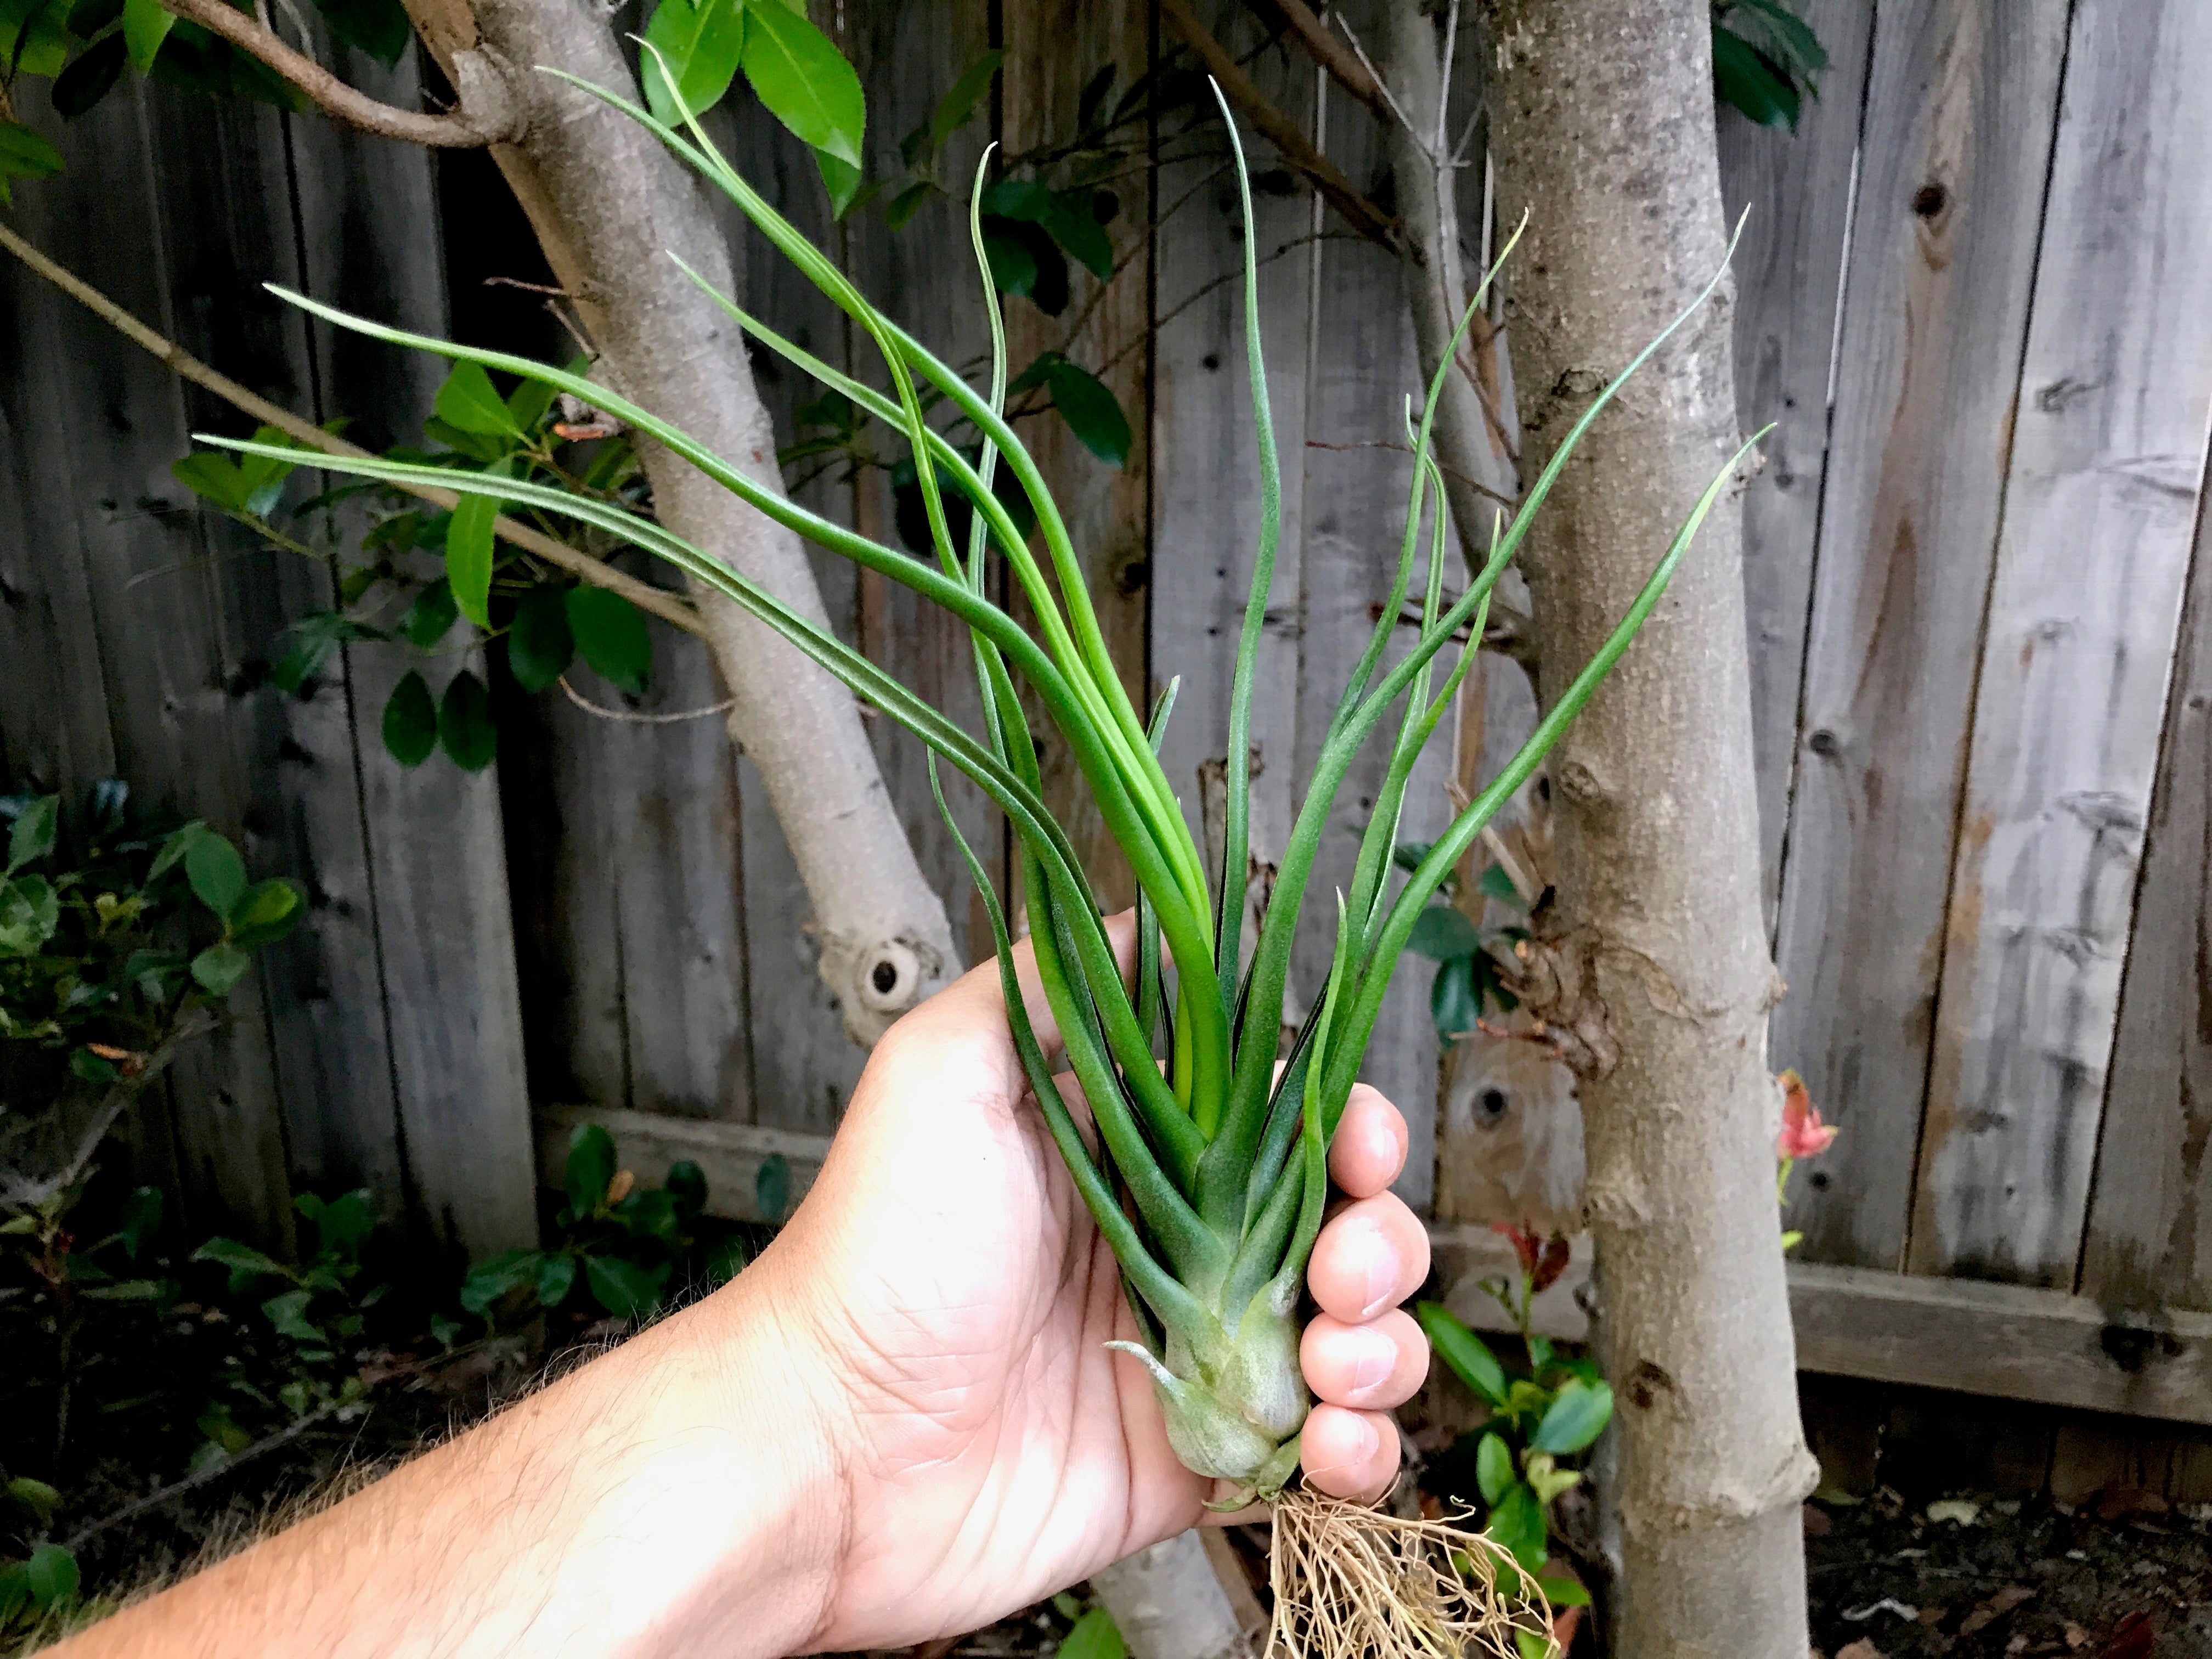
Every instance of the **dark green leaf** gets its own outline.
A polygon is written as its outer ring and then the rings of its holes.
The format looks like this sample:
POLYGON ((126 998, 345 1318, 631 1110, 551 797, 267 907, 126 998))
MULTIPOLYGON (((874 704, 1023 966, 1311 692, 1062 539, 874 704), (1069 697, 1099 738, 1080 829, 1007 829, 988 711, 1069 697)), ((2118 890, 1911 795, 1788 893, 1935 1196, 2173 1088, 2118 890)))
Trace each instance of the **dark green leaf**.
POLYGON ((531 588, 518 603, 505 641, 509 667, 517 683, 525 690, 535 694, 552 686, 568 666, 575 649, 568 615, 566 593, 559 588, 543 585, 531 588))
POLYGON ((1038 267, 1024 240, 1008 234, 992 232, 987 226, 983 240, 986 256, 994 283, 1001 292, 1013 295, 1028 295, 1033 289, 1038 276, 1038 267))
POLYGON ((403 766, 411 767, 421 764, 435 749, 438 738, 438 710, 421 672, 410 671, 398 684, 386 703, 381 720, 381 737, 387 751, 403 766))
POLYGON ((219 1236, 209 1239, 191 1254, 190 1261, 215 1262, 246 1279, 269 1276, 289 1278, 289 1272, 263 1252, 241 1242, 219 1236))
POLYGON ((123 8, 123 31, 131 66, 142 75, 148 73, 177 18, 156 0, 125 0, 123 8))
POLYGON ((0 120, 0 181, 10 177, 48 177, 62 169, 62 157, 47 139, 31 128, 13 121, 0 120))
POLYGON ((493 525, 501 504, 489 496, 472 495, 463 497, 454 508, 448 524, 446 544, 447 579, 453 603, 459 613, 479 628, 490 629, 488 608, 495 551, 493 525))
POLYGON ((1516 1477, 1511 1449, 1501 1436, 1493 1431, 1485 1433, 1478 1444, 1476 1467, 1478 1486, 1486 1504, 1495 1506, 1516 1477))
POLYGON ((925 179, 916 180, 905 186, 891 198, 884 210, 885 221, 890 228, 896 230, 903 227, 920 207, 938 189, 933 181, 925 179))
POLYGON ((201 902, 219 918, 228 918, 246 890, 246 874, 241 858, 228 839, 210 830, 196 837, 185 851, 184 865, 190 885, 201 902))
POLYGON ((833 217, 842 219, 860 198, 864 176, 861 170, 826 150, 817 149, 811 151, 830 199, 833 217))
POLYGON ((0 73, 50 77, 60 73, 75 41, 66 24, 69 8, 59 0, 9 0, 0 6, 0 73))
POLYGON ((1730 10, 1749 15, 1748 19, 1765 34, 1784 65, 1809 83, 1809 76, 1829 67, 1829 56, 1813 29, 1783 0, 1732 0, 1730 10))
POLYGON ((169 836, 150 866, 147 880, 149 885, 180 861, 198 839, 211 833, 204 822, 194 820, 185 824, 169 836))
POLYGON ((710 1284, 719 1285, 727 1282, 743 1270, 750 1259, 750 1254, 742 1237, 733 1235, 722 1241, 709 1251, 704 1264, 704 1273, 710 1284))
POLYGON ((1425 1300, 1417 1304, 1417 1318, 1434 1350, 1481 1401, 1501 1410, 1508 1401, 1508 1389, 1501 1364, 1481 1340, 1443 1305, 1425 1300))
POLYGON ((118 1081, 122 1074, 113 1062, 86 1048, 78 1048, 70 1053, 68 1068, 71 1075, 81 1081, 95 1085, 105 1085, 118 1081))
POLYGON ((249 967, 251 959, 246 951, 230 943, 219 942, 206 948, 192 958, 190 970, 194 980, 212 996, 221 997, 227 994, 249 967))
POLYGON ((1061 247, 1103 282, 1110 277, 1115 269, 1112 245, 1095 211, 1096 192, 1086 187, 1055 194, 1043 223, 1061 247))
POLYGON ((1133 440, 1128 422, 1111 390, 1086 371, 1064 359, 1054 364, 1048 376, 1054 404, 1077 439, 1100 459, 1117 467, 1125 464, 1133 440))
POLYGON ((566 600, 568 621, 577 647, 592 668, 613 685, 633 696, 644 693, 651 661, 651 643, 642 614, 625 598, 607 589, 581 585, 568 591, 566 600))
POLYGON ((1095 1607, 1085 1613, 1077 1620, 1058 1650, 1058 1659, 1126 1659, 1126 1642, 1109 1611, 1103 1607, 1095 1607))
POLYGON ((1492 863, 1484 870, 1479 881, 1479 889, 1487 897, 1525 914, 1528 906, 1502 864, 1492 863))
POLYGON ((306 1310, 314 1293, 306 1289, 295 1289, 270 1297, 262 1303, 262 1310, 278 1334, 294 1340, 318 1346, 327 1346, 328 1340, 323 1332, 306 1318, 306 1310))
POLYGON ((980 206, 984 216, 1040 224, 1054 210, 1054 193, 1042 180, 1032 178, 1002 177, 986 187, 980 206))
POLYGON ((59 794, 35 797, 16 814, 9 835, 7 873, 11 875, 26 865, 49 855, 54 846, 58 830, 59 794))
POLYGON ((523 431, 502 398, 497 393, 485 368, 474 362, 461 362, 455 365, 436 395, 434 407, 437 417, 461 432, 491 436, 521 436, 523 431))
POLYGON ((482 681, 466 669, 458 672, 448 684, 440 704, 437 719, 438 742, 449 758, 465 771, 481 771, 489 765, 496 753, 496 737, 488 692, 482 681))
POLYGON ((159 1231, 165 1205, 161 1189, 148 1185, 134 1188, 124 1207, 115 1238, 122 1244, 126 1258, 135 1262, 140 1258, 147 1244, 159 1231))
POLYGON ((1580 1452, 1594 1442, 1609 1422, 1614 1407, 1611 1388, 1601 1382, 1594 1385, 1574 1380, 1564 1384, 1547 1409, 1529 1443, 1534 1449, 1560 1455, 1580 1452))
POLYGON ((702 115, 723 99, 735 76, 743 54, 747 30, 745 9, 738 0, 663 0, 645 28, 643 41, 653 49, 641 54, 641 71, 649 110, 664 123, 681 127, 684 110, 702 115))
POLYGON ((938 104, 930 118, 928 131, 932 143, 941 145, 970 118, 988 92, 1004 58, 1003 51, 994 50, 985 52, 966 69, 938 104))
POLYGON ((1712 28, 1715 88, 1718 99, 1759 125, 1795 129, 1800 112, 1800 97, 1784 73, 1743 37, 1716 21, 1712 28))
POLYGON ((1474 923, 1454 906, 1431 902, 1418 914, 1406 948, 1439 962, 1472 954, 1481 948, 1480 933, 1474 923))
POLYGON ((57 933, 59 919, 58 897, 52 886, 41 877, 27 873, 0 884, 0 957, 21 957, 33 955, 57 933))
POLYGON ((36 1517, 43 1524, 48 1523, 62 1502, 62 1494, 51 1485, 27 1476, 17 1476, 7 1481, 4 1489, 9 1498, 36 1517))
POLYGON ((75 3, 66 7, 67 27, 72 33, 88 40, 120 21, 124 9, 123 0, 75 0, 75 3))
POLYGON ((60 1544, 48 1541, 33 1546, 27 1566, 27 1579, 32 1599, 42 1610, 50 1611, 76 1595, 80 1583, 80 1570, 73 1553, 60 1544))
POLYGON ((127 61, 127 46, 123 34, 118 31, 94 42, 76 56, 53 81, 49 99, 55 112, 65 119, 74 120, 93 108, 117 82, 127 61))
MULTIPOLYGON (((444 639, 460 613, 459 605, 448 577, 441 576, 428 582, 418 591, 401 620, 399 630, 410 643, 422 649, 432 649, 444 639)), ((459 515, 449 516, 448 524, 459 515)))
POLYGON ((616 1171, 616 1154, 612 1139, 606 1130, 595 1124, 579 1124, 572 1132, 564 1172, 564 1186, 572 1219, 580 1219, 594 1213, 599 1208, 616 1171))
POLYGON ((458 1299, 465 1311, 483 1317, 509 1292, 524 1285, 533 1285, 538 1281, 547 1261, 553 1259, 537 1250, 518 1249, 501 1252, 471 1265, 462 1283, 458 1299))
POLYGON ((227 510, 244 512, 249 493, 242 473, 237 465, 219 455, 196 452, 172 464, 171 474, 197 495, 227 510))
POLYGON ((356 1188, 328 1202, 313 1200, 313 1195, 302 1195, 296 1206, 314 1225, 319 1252, 349 1261, 356 1261, 374 1230, 377 1212, 368 1189, 356 1188))
POLYGON ((1431 1010, 1434 1026, 1440 1038, 1450 1042, 1476 1030, 1482 1010, 1481 997, 1484 964, 1487 958, 1479 952, 1474 955, 1458 957, 1439 963, 1431 986, 1431 1010))
POLYGON ((411 27, 406 13, 399 0, 315 0, 337 39, 343 44, 362 51, 389 68, 396 64, 411 40, 411 27))
POLYGON ((696 1161, 683 1159, 671 1164, 663 1188, 669 1194, 678 1216, 688 1222, 696 1218, 703 1210, 708 1194, 707 1178, 701 1166, 696 1161))
POLYGON ((651 1271, 622 1258, 586 1254, 582 1260, 591 1293, 607 1313, 619 1318, 636 1320, 653 1313, 660 1304, 660 1287, 667 1268, 651 1271))
POLYGON ((535 1291, 540 1305, 548 1310, 556 1309, 566 1301, 576 1281, 578 1272, 577 1257, 565 1253, 552 1253, 543 1257, 535 1280, 535 1291))
POLYGON ((311 611, 285 630, 290 643, 286 653, 270 670, 270 681, 288 693, 297 692, 305 683, 324 667, 332 653, 343 642, 358 640, 380 640, 388 637, 381 629, 362 623, 339 611, 311 611))
POLYGON ((781 1222, 788 1206, 790 1189, 790 1170, 788 1162, 781 1153, 771 1153, 762 1164, 756 1178, 756 1198, 762 1218, 771 1223, 781 1222))
POLYGON ((506 399, 510 412, 525 432, 533 432, 550 410, 557 395, 557 389, 545 381, 526 378, 506 399))
POLYGON ((278 878, 263 881, 248 889, 234 908, 228 918, 232 942, 249 949, 270 944, 286 937, 298 922, 305 897, 301 889, 288 879, 278 878))
POLYGON ((779 4, 762 3, 749 9, 743 47, 743 68, 749 82, 769 112, 805 143, 856 168, 862 165, 861 144, 865 124, 865 100, 859 77, 834 44, 803 16, 779 4))
POLYGON ((1516 1479, 1492 1507, 1485 1532, 1511 1553, 1519 1567, 1533 1574, 1541 1567, 1547 1557, 1547 1525, 1542 1507, 1533 1488, 1516 1479))
POLYGON ((640 1188, 634 1190, 614 1207, 615 1218, 635 1236, 654 1238, 673 1249, 679 1242, 681 1231, 672 1196, 662 1188, 640 1188))

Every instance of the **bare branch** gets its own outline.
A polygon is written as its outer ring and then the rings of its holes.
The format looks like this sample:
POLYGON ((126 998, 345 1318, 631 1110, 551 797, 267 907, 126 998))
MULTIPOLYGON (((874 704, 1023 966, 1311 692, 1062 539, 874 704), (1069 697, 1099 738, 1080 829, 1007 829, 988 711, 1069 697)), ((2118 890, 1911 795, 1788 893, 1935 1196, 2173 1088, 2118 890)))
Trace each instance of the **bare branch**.
POLYGON ((1278 17, 1316 64, 1353 98, 1368 107, 1378 118, 1391 118, 1383 89, 1369 68, 1330 33, 1322 19, 1301 0, 1248 0, 1253 9, 1278 17))
POLYGON ((512 134, 480 123, 465 112, 441 116, 402 109, 368 97, 291 46, 253 15, 234 9, 224 0, 162 0, 168 10, 210 31, 262 62, 304 93, 331 118, 374 134, 440 148, 477 148, 507 140, 512 134))
MULTIPOLYGON (((31 246, 4 223, 0 223, 0 246, 184 379, 198 384, 263 423, 283 431, 302 444, 333 456, 361 458, 371 453, 266 399, 202 362, 31 246)), ((502 514, 494 521, 496 536, 593 586, 607 588, 688 633, 705 637, 696 611, 680 596, 644 582, 594 556, 502 514)), ((396 488, 449 510, 459 502, 456 491, 393 484, 396 488)))
POLYGON ((676 724, 728 713, 735 705, 735 698, 726 698, 717 703, 680 712, 649 714, 609 708, 589 701, 575 690, 565 673, 558 678, 558 684, 568 700, 581 710, 595 717, 614 722, 653 726, 676 724))
MULTIPOLYGON (((1159 0, 1161 12, 1182 35, 1231 105, 1246 116, 1276 149, 1285 164, 1304 177, 1361 234, 1400 257, 1416 257, 1396 220, 1359 191, 1327 157, 1317 151, 1295 124, 1270 101, 1237 63, 1234 56, 1206 29, 1184 0, 1159 0)), ((199 0, 205 3, 220 3, 222 0, 199 0)))

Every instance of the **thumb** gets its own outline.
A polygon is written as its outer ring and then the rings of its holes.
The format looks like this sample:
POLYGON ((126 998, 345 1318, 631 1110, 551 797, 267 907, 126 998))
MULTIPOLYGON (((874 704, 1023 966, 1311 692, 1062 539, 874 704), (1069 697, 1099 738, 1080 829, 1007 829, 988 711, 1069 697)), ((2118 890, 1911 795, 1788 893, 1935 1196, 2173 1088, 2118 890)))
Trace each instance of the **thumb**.
MULTIPOLYGON (((922 1002, 897 1022, 892 1031, 905 1040, 938 1041, 957 1039, 971 1042, 986 1036, 1001 1044, 1007 1061, 1018 1077, 1018 1057, 1014 1047, 997 957, 993 957, 975 966, 949 987, 922 1002)), ((1058 1068, 1066 1045, 1038 972, 1033 943, 1026 937, 1013 943, 1012 962, 1029 1022, 1048 1065, 1058 1068)), ((1133 980, 1137 950, 1136 914, 1132 908, 1103 918, 1103 924, 1127 989, 1133 980)))

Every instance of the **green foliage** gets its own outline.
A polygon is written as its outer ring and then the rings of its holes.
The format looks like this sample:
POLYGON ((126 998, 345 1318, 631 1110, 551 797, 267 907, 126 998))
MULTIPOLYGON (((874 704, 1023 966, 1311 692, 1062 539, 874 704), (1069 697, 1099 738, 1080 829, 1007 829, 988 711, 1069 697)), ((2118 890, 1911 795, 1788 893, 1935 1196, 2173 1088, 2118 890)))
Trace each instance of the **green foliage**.
POLYGON ((1093 1607, 1079 1616, 1057 1650, 1057 1659, 1126 1659, 1127 1644, 1110 1613, 1103 1607, 1093 1607))
MULTIPOLYGON (((1431 902, 1417 915, 1404 948, 1437 962, 1431 984, 1431 1011, 1439 1037, 1449 1044, 1474 1031, 1488 1008, 1508 1012, 1518 1007, 1518 1000, 1507 987, 1501 963, 1528 933, 1519 924, 1494 927, 1477 925, 1457 903, 1458 877, 1447 876, 1431 902)), ((1503 867, 1493 863, 1485 868, 1477 884, 1480 897, 1525 915, 1526 904, 1503 867)), ((1392 849, 1393 862, 1408 872, 1418 868, 1433 844, 1406 841, 1392 849)))
POLYGON ((1818 96, 1814 78, 1829 66, 1828 56, 1813 30, 1784 0, 1712 0, 1711 30, 1717 98, 1758 124, 1796 130, 1804 100, 1818 96))
POLYGON ((119 780, 101 781, 65 819, 58 795, 0 798, 0 816, 9 819, 5 872, 0 873, 0 1077, 16 1110, 89 1091, 132 1087, 161 1062, 185 1016, 225 998, 251 964, 252 952, 285 938, 304 914, 304 893, 284 878, 252 882, 234 845, 197 820, 163 835, 129 817, 127 788, 119 780))
POLYGON ((702 1216, 708 1190, 703 1171, 689 1159, 674 1162, 659 1188, 641 1188, 629 1172, 619 1169, 613 1139, 601 1126, 584 1123, 573 1131, 563 1173, 564 1203, 553 1218, 555 1241, 548 1249, 506 1250, 473 1264, 461 1285, 461 1307, 494 1328, 510 1328, 583 1302, 615 1318, 638 1320, 657 1313, 674 1289, 695 1277, 717 1285, 741 1269, 749 1255, 744 1240, 733 1231, 710 1239, 702 1216))
MULTIPOLYGON (((1585 1453, 1611 1421, 1614 1397, 1589 1358, 1563 1356, 1532 1328, 1529 1310, 1533 1297, 1565 1267, 1565 1250, 1545 1248, 1518 1230, 1510 1230, 1523 1261, 1518 1285, 1499 1281, 1486 1287, 1518 1328, 1528 1362, 1525 1370, 1511 1370, 1486 1341, 1445 1307, 1431 1301, 1417 1304, 1416 1316, 1435 1352, 1489 1411, 1487 1420, 1459 1437, 1431 1473, 1449 1495, 1467 1503, 1480 1498, 1487 1533, 1510 1551, 1521 1571, 1538 1574, 1551 1552, 1549 1512, 1556 1499, 1581 1482, 1581 1471, 1561 1462, 1585 1453)), ((1554 1605, 1566 1605, 1581 1588, 1569 1580, 1540 1580, 1554 1605)))

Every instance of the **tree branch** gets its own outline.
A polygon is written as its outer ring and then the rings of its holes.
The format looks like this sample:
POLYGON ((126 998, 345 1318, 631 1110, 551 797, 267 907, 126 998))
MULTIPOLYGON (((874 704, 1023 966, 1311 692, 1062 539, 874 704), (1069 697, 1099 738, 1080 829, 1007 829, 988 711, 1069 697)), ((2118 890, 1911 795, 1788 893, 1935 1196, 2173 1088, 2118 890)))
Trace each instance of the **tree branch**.
MULTIPOLYGON (((1184 0, 1159 0, 1160 13, 1177 29, 1233 106, 1247 117, 1277 149, 1285 163, 1303 176, 1363 235, 1401 258, 1420 256, 1410 246, 1398 222, 1362 193, 1305 137, 1292 120, 1270 101, 1220 42, 1205 27, 1184 0)), ((204 3, 220 3, 220 0, 198 0, 204 3)))
POLYGON ((1247 0, 1251 9, 1279 18, 1308 54, 1344 90, 1384 121, 1392 118, 1383 88, 1364 63, 1329 31, 1321 18, 1301 0, 1247 0))
MULTIPOLYGON (((0 223, 0 246, 184 379, 198 384, 263 423, 283 431, 302 444, 333 456, 360 458, 371 453, 263 398, 202 362, 31 246, 4 223, 0 223)), ((706 637, 696 610, 680 596, 650 585, 594 556, 502 514, 494 521, 496 536, 592 585, 611 590, 689 634, 706 637)), ((455 491, 394 484, 391 486, 450 510, 460 500, 455 491)))
POLYGON ((307 95, 331 118, 374 134, 440 148, 477 148, 509 138, 503 124, 482 124, 466 111, 451 115, 434 115, 398 108, 368 97, 286 43, 249 13, 238 10, 223 0, 162 0, 168 10, 210 31, 262 62, 307 95))

